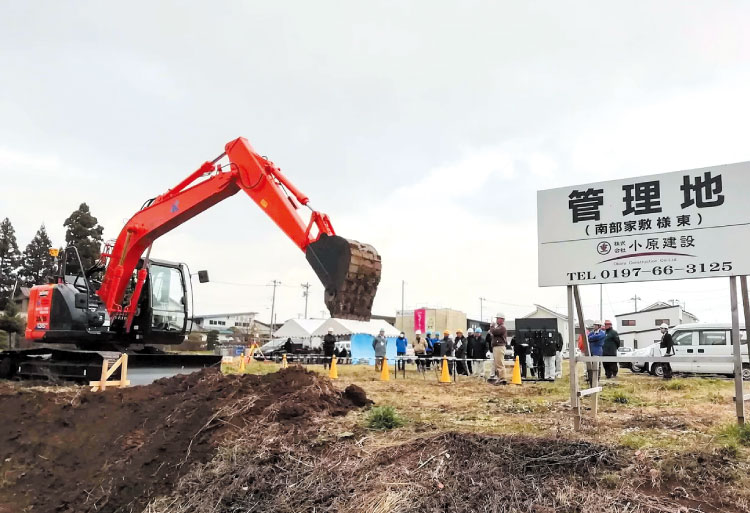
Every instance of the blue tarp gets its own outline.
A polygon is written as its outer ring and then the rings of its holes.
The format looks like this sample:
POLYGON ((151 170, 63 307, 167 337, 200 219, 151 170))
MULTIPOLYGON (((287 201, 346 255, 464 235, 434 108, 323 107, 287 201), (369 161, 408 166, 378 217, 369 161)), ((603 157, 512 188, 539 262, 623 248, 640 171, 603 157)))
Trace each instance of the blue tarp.
MULTIPOLYGON (((369 363, 374 365, 375 356, 372 344, 374 337, 368 334, 355 334, 350 337, 351 345, 351 357, 356 360, 356 359, 365 358, 369 360, 369 363)), ((389 337, 386 351, 387 358, 396 358, 396 337, 389 337)))

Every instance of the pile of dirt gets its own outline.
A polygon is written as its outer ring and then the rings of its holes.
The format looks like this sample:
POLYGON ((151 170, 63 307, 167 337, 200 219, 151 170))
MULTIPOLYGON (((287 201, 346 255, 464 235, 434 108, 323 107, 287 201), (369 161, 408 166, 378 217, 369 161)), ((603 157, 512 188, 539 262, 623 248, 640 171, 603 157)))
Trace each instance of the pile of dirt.
POLYGON ((216 512, 221 513, 274 511, 288 513, 303 511, 334 512, 464 512, 553 513, 557 511, 590 513, 631 511, 644 513, 746 511, 737 504, 737 498, 717 487, 712 494, 698 494, 689 482, 679 492, 649 485, 648 460, 633 466, 633 452, 613 446, 580 441, 518 436, 493 436, 452 432, 383 445, 379 443, 369 447, 363 442, 372 435, 364 433, 347 440, 332 440, 327 445, 319 440, 262 447, 245 446, 243 450, 220 453, 209 463, 194 468, 170 496, 153 502, 148 511, 156 513, 216 512))
POLYGON ((157 381, 147 386, 93 393, 79 386, 56 391, 0 384, 0 511, 22 511, 27 508, 37 512, 100 512, 141 511, 150 500, 169 493, 180 478, 194 465, 210 461, 218 447, 250 425, 276 432, 289 443, 304 439, 324 417, 344 415, 367 399, 357 386, 341 393, 326 379, 297 367, 262 376, 248 375, 225 376, 214 369, 157 381))

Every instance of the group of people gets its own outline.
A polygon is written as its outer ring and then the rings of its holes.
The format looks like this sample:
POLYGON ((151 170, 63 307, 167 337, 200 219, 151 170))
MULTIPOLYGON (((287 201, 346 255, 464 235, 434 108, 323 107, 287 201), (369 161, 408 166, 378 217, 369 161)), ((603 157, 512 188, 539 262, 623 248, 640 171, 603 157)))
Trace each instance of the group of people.
MULTIPOLYGON (((602 321, 594 321, 593 328, 588 335, 588 341, 591 356, 617 356, 617 351, 622 345, 618 332, 614 329, 611 320, 605 320, 602 326, 602 321)), ((617 362, 603 362, 606 379, 613 379, 617 377, 619 366, 617 362)))
MULTIPOLYGON (((468 328, 465 335, 462 329, 456 330, 455 337, 451 337, 449 329, 442 332, 442 338, 438 332, 427 331, 424 336, 418 329, 415 334, 415 338, 411 345, 417 360, 418 369, 423 370, 431 367, 432 359, 436 357, 453 357, 448 363, 448 368, 451 375, 455 372, 461 375, 472 375, 486 377, 486 363, 492 359, 488 381, 500 385, 507 384, 505 361, 505 354, 508 347, 513 347, 517 357, 523 354, 524 375, 525 375, 526 357, 522 343, 509 345, 507 339, 507 332, 504 313, 498 313, 485 337, 481 329, 468 328)), ((387 340, 383 329, 371 344, 375 353, 376 371, 382 370, 382 362, 386 358, 387 340)), ((406 357, 409 342, 402 331, 396 341, 397 356, 406 357)), ((396 365, 399 370, 403 369, 406 363, 405 358, 399 358, 396 365)), ((553 369, 552 380, 556 367, 553 362, 551 369, 553 369)), ((563 348, 559 347, 553 357, 558 353, 563 348)), ((540 365, 534 367, 540 368, 544 365, 540 361, 540 365)), ((535 350, 532 355, 537 356, 535 350)))

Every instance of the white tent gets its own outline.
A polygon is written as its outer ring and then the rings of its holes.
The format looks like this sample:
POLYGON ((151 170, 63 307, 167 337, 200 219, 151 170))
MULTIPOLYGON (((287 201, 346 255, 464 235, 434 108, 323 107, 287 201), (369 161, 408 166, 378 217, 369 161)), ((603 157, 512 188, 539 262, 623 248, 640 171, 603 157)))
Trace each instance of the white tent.
POLYGON ((313 332, 324 323, 324 319, 289 319, 278 329, 273 334, 274 338, 278 338, 307 339, 313 337, 313 332))
POLYGON ((401 332, 385 321, 381 320, 360 321, 345 319, 329 318, 313 331, 312 336, 323 336, 328 333, 329 328, 333 328, 333 334, 339 336, 343 335, 366 334, 373 336, 378 336, 380 329, 385 329, 385 337, 397 337, 401 332))

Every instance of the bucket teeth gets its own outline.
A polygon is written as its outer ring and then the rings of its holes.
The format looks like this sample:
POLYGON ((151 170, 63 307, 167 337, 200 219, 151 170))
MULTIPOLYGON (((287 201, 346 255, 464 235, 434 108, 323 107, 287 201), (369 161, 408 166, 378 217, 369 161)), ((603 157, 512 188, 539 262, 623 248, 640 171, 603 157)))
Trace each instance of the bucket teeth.
POLYGON ((370 245, 336 236, 323 236, 309 246, 306 257, 325 287, 324 301, 332 317, 359 320, 369 320, 374 299, 380 279, 382 266, 380 257, 375 249, 370 245))

